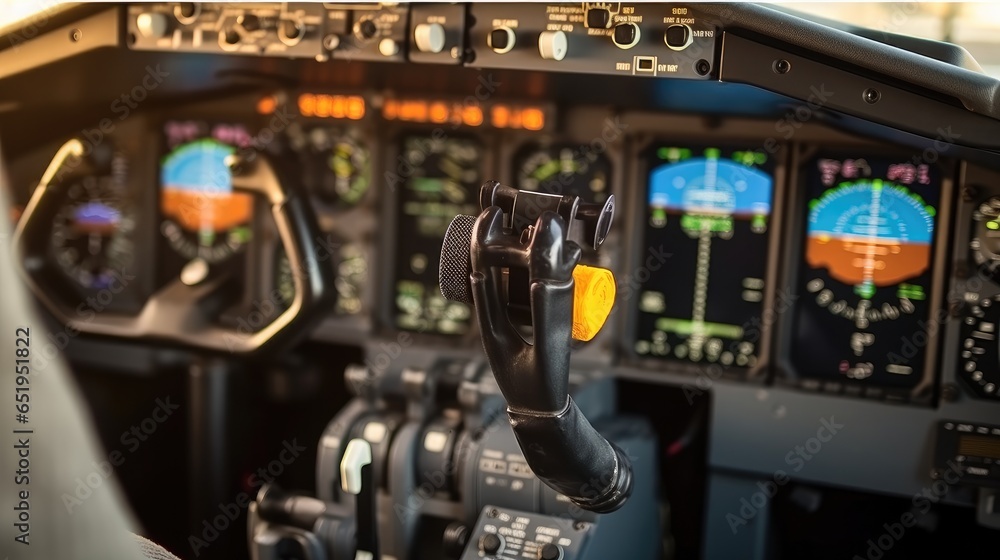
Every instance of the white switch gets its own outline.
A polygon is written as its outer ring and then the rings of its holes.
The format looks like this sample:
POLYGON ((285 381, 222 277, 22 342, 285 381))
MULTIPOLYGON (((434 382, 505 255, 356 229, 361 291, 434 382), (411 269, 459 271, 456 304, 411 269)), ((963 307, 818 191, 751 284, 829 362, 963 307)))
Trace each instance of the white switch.
POLYGON ((390 57, 395 55, 399 52, 399 48, 398 43, 394 40, 390 38, 383 38, 379 43, 378 48, 380 53, 385 56, 390 57))
POLYGON ((446 35, 444 27, 438 23, 421 23, 416 26, 414 30, 414 37, 416 46, 421 52, 436 53, 440 53, 444 48, 446 40, 446 35))
POLYGON ((562 31, 546 31, 539 34, 538 46, 541 57, 545 59, 560 61, 564 59, 568 50, 568 42, 566 34, 562 31))
POLYGON ((372 460, 371 448, 368 442, 359 438, 355 438, 350 441, 346 449, 340 465, 341 482, 341 486, 344 492, 356 495, 360 494, 362 487, 361 467, 371 464, 372 460))
POLYGON ((162 37, 166 34, 167 28, 167 19, 165 14, 159 13, 142 13, 137 18, 136 22, 139 33, 144 37, 154 39, 162 37))

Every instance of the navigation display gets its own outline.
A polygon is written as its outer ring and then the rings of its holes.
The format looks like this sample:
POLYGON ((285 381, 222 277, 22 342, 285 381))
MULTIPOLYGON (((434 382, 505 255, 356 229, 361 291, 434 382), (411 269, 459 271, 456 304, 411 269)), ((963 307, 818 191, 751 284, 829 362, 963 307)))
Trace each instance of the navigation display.
POLYGON ((900 389, 913 388, 921 382, 927 337, 920 323, 927 320, 937 211, 942 176, 935 166, 885 159, 823 156, 810 162, 805 170, 807 207, 801 210, 807 213, 791 351, 793 364, 801 377, 855 382, 900 389))
POLYGON ((395 305, 394 320, 397 328, 421 332, 454 335, 464 334, 470 329, 472 314, 467 304, 445 300, 439 285, 439 264, 442 239, 452 219, 459 214, 475 215, 479 214, 478 195, 483 180, 480 169, 484 150, 479 142, 473 138, 412 135, 402 139, 400 159, 411 172, 404 177, 399 190, 397 224, 397 256, 395 266, 395 305))
POLYGON ((734 148, 657 145, 645 157, 649 164, 644 252, 636 278, 649 277, 640 288, 634 350, 640 357, 701 363, 716 363, 735 368, 753 368, 759 359, 760 329, 752 321, 761 315, 765 288, 765 276, 773 192, 773 161, 765 151, 734 148))

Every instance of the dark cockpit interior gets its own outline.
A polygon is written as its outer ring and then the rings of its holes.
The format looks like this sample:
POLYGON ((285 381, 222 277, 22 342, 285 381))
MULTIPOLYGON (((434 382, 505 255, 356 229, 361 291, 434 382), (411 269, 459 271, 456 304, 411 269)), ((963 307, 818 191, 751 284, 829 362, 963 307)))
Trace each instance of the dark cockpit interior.
POLYGON ((0 161, 2 308, 0 555, 12 558, 150 558, 288 560, 880 559, 993 555, 1000 529, 1000 82, 959 45, 805 15, 777 6, 740 3, 536 3, 146 2, 45 5, 0 29, 0 161))

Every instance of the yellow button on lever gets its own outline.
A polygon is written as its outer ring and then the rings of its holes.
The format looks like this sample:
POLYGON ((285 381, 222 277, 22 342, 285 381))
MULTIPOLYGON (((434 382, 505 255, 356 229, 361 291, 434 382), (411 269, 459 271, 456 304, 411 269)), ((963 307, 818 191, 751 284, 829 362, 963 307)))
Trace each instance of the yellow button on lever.
POLYGON ((612 309, 616 294, 616 284, 612 271, 603 268, 577 265, 573 271, 573 275, 575 283, 572 334, 573 339, 584 341, 589 341, 594 338, 603 326, 612 309))

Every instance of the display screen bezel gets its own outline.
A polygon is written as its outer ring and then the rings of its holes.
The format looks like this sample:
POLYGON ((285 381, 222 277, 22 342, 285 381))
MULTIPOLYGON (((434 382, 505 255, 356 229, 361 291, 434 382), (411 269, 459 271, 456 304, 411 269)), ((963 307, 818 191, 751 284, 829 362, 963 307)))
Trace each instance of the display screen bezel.
MULTIPOLYGON (((164 212, 162 201, 164 186, 162 180, 162 171, 165 160, 181 146, 204 139, 212 139, 232 147, 235 153, 248 150, 256 151, 252 144, 256 138, 254 124, 235 118, 220 118, 184 114, 161 119, 156 123, 157 141, 157 148, 154 172, 156 191, 156 231, 158 263, 158 285, 164 285, 176 279, 180 270, 188 261, 172 247, 161 229, 167 216, 164 212), (209 132, 171 147, 167 137, 167 126, 172 123, 199 123, 209 132), (211 131, 217 126, 241 127, 248 136, 251 142, 250 146, 237 146, 213 137, 211 131)), ((218 263, 209 265, 222 269, 245 270, 254 242, 252 237, 237 250, 218 263)), ((249 228, 253 231, 256 216, 263 202, 258 197, 251 195, 249 228)))
POLYGON ((782 322, 777 347, 776 382, 806 389, 838 394, 843 391, 853 396, 873 398, 893 398, 923 405, 933 400, 935 383, 940 357, 940 344, 945 330, 943 324, 932 332, 928 329, 928 340, 924 347, 924 361, 922 369, 913 373, 920 379, 911 389, 898 389, 859 381, 853 382, 847 378, 835 380, 801 371, 793 364, 792 353, 795 342, 796 314, 798 306, 806 304, 803 300, 802 272, 808 224, 807 206, 812 196, 808 185, 809 167, 822 157, 837 159, 865 157, 875 160, 896 160, 902 163, 914 160, 936 166, 941 179, 935 227, 932 237, 931 263, 929 268, 930 282, 926 289, 928 296, 927 314, 914 320, 930 321, 942 308, 949 235, 952 228, 952 194, 955 167, 952 161, 934 154, 936 162, 923 158, 921 150, 887 149, 883 146, 869 147, 858 145, 801 146, 792 163, 788 204, 789 212, 787 242, 783 250, 785 261, 784 283, 796 298, 782 322))
POLYGON ((763 142, 759 137, 728 137, 723 143, 713 136, 699 136, 684 138, 659 135, 648 135, 633 143, 629 152, 632 170, 630 179, 634 184, 634 200, 629 201, 628 238, 641 241, 630 247, 629 264, 624 274, 618 280, 619 288, 616 307, 626 310, 620 327, 622 346, 618 349, 624 364, 644 370, 655 370, 654 375, 677 374, 705 378, 707 387, 716 379, 763 380, 771 367, 775 321, 761 321, 757 363, 752 367, 727 367, 717 363, 695 362, 673 359, 653 358, 635 352, 639 318, 638 299, 641 293, 641 285, 636 274, 644 267, 648 208, 649 174, 655 166, 648 155, 659 146, 670 146, 700 148, 718 147, 725 150, 761 150, 767 153, 773 167, 771 205, 768 227, 767 252, 765 262, 765 289, 761 309, 770 309, 774 306, 780 262, 779 250, 785 226, 786 171, 790 162, 788 144, 763 142))
MULTIPOLYGON (((395 164, 387 171, 396 172, 393 180, 398 182, 388 185, 383 213, 387 226, 383 232, 383 246, 392 248, 382 254, 383 269, 389 272, 384 279, 382 288, 386 296, 380 315, 383 328, 411 339, 425 339, 429 341, 453 341, 458 344, 479 339, 478 325, 473 308, 469 306, 470 317, 466 331, 455 333, 445 333, 431 329, 409 329, 400 326, 398 322, 399 311, 396 300, 398 294, 397 285, 400 278, 399 243, 400 236, 405 234, 401 227, 402 205, 404 201, 403 189, 410 176, 395 164)), ((404 161, 404 145, 407 140, 415 138, 433 138, 438 140, 474 141, 480 149, 479 175, 483 182, 492 166, 493 144, 489 139, 467 128, 447 129, 422 126, 404 126, 389 131, 385 136, 389 147, 387 161, 402 165, 404 161)), ((478 211, 478 186, 474 193, 474 206, 478 211)))

